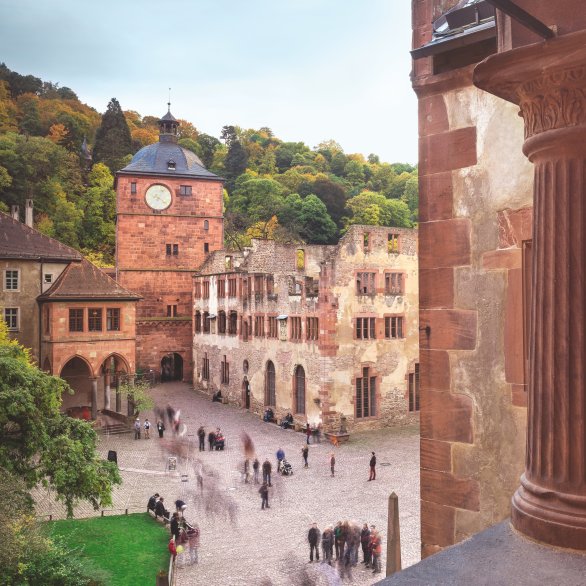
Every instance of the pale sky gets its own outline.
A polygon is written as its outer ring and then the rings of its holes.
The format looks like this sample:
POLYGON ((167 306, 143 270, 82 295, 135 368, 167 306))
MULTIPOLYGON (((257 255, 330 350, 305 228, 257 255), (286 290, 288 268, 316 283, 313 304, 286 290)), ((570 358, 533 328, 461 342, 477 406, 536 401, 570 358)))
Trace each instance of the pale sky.
POLYGON ((270 127, 278 138, 287 141, 302 141, 312 148, 322 140, 335 139, 347 153, 377 153, 383 161, 417 163, 417 101, 410 84, 411 0, 397 0, 129 0, 0 0, 0 60, 20 74, 30 74, 75 90, 81 100, 103 113, 110 98, 117 97, 123 109, 137 110, 141 115, 164 115, 170 86, 173 115, 190 121, 201 131, 219 137, 223 125, 232 124, 247 128, 270 127))

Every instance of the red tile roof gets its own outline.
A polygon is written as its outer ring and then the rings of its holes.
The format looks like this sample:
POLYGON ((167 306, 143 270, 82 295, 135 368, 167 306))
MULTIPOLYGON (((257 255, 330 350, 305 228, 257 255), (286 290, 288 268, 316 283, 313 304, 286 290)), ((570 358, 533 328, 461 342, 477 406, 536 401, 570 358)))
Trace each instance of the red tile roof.
POLYGON ((80 262, 71 262, 48 291, 37 298, 41 300, 94 300, 98 299, 103 300, 115 299, 120 300, 140 300, 140 296, 124 288, 100 269, 85 259, 80 262))

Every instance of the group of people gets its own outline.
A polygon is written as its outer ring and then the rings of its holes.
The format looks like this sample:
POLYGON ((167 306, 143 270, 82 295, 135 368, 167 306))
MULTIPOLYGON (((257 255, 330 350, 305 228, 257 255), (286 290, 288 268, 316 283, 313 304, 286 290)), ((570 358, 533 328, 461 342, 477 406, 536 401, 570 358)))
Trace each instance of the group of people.
MULTIPOLYGON (((210 451, 217 450, 224 450, 226 441, 224 435, 218 426, 215 431, 211 430, 207 436, 210 451)), ((199 451, 205 451, 206 432, 203 425, 199 427, 197 434, 199 441, 199 451)))
POLYGON ((382 538, 380 533, 374 525, 363 524, 362 528, 356 523, 345 521, 339 521, 335 526, 330 525, 325 528, 322 535, 316 523, 313 523, 308 532, 307 538, 310 548, 310 563, 314 562, 314 553, 316 562, 320 560, 320 543, 322 552, 322 562, 333 566, 333 560, 338 562, 340 574, 350 573, 352 567, 357 567, 360 547, 362 551, 363 558, 362 562, 366 568, 372 568, 374 573, 381 573, 382 538))
POLYGON ((169 525, 171 536, 168 547, 171 554, 175 557, 180 553, 186 552, 187 555, 182 559, 192 564, 198 564, 198 551, 200 543, 200 530, 197 524, 193 524, 188 523, 184 516, 187 505, 183 500, 179 499, 175 501, 176 510, 172 514, 166 509, 164 498, 156 493, 149 498, 147 505, 147 512, 151 511, 155 517, 169 525))

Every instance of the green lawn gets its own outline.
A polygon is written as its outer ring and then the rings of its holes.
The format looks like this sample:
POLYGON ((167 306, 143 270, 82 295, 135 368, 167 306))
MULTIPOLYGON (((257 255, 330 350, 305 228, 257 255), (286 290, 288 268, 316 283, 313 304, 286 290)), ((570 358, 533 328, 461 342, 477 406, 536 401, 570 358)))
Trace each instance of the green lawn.
POLYGON ((169 558, 167 547, 169 536, 168 531, 147 514, 143 513, 120 516, 102 517, 87 519, 48 522, 50 536, 61 536, 69 548, 79 551, 79 555, 88 560, 90 565, 108 573, 107 586, 120 586, 155 585, 157 571, 168 568, 169 558))

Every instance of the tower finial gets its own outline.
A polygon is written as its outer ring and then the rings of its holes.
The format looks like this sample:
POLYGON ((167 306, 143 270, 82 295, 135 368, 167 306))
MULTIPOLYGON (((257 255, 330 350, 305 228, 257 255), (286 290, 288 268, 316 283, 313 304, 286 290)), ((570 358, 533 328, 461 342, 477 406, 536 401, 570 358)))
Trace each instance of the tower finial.
POLYGON ((167 88, 169 89, 168 108, 168 112, 170 113, 171 97, 171 88, 167 88))

